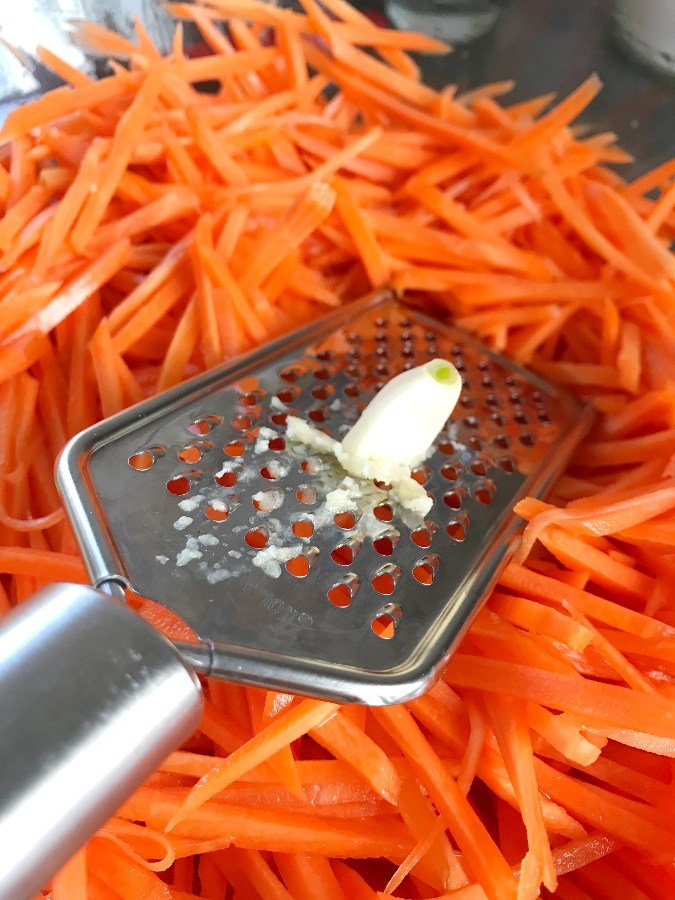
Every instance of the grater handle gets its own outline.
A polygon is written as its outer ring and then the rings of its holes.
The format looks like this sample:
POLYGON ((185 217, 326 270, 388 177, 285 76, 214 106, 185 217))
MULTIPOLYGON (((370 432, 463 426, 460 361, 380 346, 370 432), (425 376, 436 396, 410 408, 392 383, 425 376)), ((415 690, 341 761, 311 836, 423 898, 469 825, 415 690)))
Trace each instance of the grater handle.
POLYGON ((86 840, 100 827, 171 751, 198 727, 202 703, 198 679, 169 642, 132 611, 98 591, 82 585, 60 584, 45 588, 4 618, 0 630, 0 847, 0 897, 31 898, 86 840))

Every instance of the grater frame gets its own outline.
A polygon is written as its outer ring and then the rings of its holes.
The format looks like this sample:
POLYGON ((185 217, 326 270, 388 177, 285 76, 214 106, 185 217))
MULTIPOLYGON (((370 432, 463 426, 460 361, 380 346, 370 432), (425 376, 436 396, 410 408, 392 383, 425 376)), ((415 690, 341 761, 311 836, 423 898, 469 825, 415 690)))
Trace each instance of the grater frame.
POLYGON ((544 495, 591 424, 593 413, 565 392, 487 348, 470 335, 380 292, 93 426, 69 441, 57 464, 57 483, 93 585, 121 596, 129 588, 177 613, 193 629, 188 638, 174 641, 180 653, 200 672, 244 683, 336 700, 380 705, 408 701, 430 687, 466 630, 509 556, 519 523, 510 511, 520 497, 544 495), (317 527, 311 538, 290 537, 281 519, 290 505, 292 528, 305 512, 318 523, 323 500, 338 476, 318 460, 324 474, 312 476, 303 448, 284 447, 280 453, 266 451, 256 428, 272 425, 284 444, 282 419, 286 411, 328 417, 313 421, 340 437, 336 422, 349 412, 353 419, 381 381, 407 364, 419 364, 434 355, 449 355, 475 384, 466 388, 432 456, 419 468, 436 500, 425 524, 407 522, 383 495, 362 507, 369 528, 317 527), (304 578, 289 575, 281 561, 279 578, 251 565, 258 552, 242 540, 260 528, 281 548, 297 545, 309 571, 304 578), (249 507, 254 488, 284 494, 281 517, 249 507), (169 482, 193 472, 185 496, 158 489, 157 472, 169 482), (197 529, 172 562, 181 518, 197 529), (205 452, 196 466, 175 458, 181 443, 205 452), (239 479, 233 486, 212 485, 216 462, 239 479), (149 471, 134 470, 128 460, 147 452, 155 453, 149 471), (222 451, 236 442, 243 444, 248 467, 222 451), (349 602, 343 608, 327 600, 327 592, 338 586, 349 602), (285 472, 270 485, 259 477, 274 463, 285 472), (392 553, 375 552, 377 537, 389 535, 392 553), (374 504, 389 507, 390 519, 373 519, 374 504), (338 537, 351 563, 335 562, 338 537), (299 492, 316 493, 316 502, 298 506, 299 492), (142 551, 171 543, 170 557, 142 551), (295 365, 300 374, 290 381, 279 380, 279 370, 289 374, 295 365), (340 406, 338 417, 317 396, 340 406), (350 401, 344 393, 350 384, 359 394, 350 401), (504 379, 503 392, 495 388, 494 375, 504 379), (228 512, 221 522, 216 498, 228 512), (258 627, 262 647, 250 635, 258 627), (256 382, 265 388, 237 389, 256 382), (203 517, 207 507, 217 520, 203 517), (189 507, 200 496, 200 508, 189 507))

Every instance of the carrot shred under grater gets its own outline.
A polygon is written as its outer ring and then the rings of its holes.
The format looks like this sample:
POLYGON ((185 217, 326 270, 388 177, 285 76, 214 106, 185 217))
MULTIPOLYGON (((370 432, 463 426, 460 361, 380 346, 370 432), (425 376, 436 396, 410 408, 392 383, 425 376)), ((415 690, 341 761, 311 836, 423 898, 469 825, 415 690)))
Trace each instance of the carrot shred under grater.
POLYGON ((494 352, 464 332, 379 293, 340 310, 295 333, 99 423, 71 440, 59 460, 56 479, 94 586, 118 584, 168 608, 190 626, 194 638, 174 643, 201 672, 245 683, 331 699, 379 705, 409 700, 431 687, 506 562, 518 523, 511 510, 521 496, 544 494, 591 423, 591 412, 568 394, 494 352), (296 415, 340 439, 378 389, 400 371, 438 356, 450 358, 463 376, 463 394, 429 457, 414 473, 434 500, 425 521, 401 510, 389 497, 386 485, 365 485, 355 509, 331 512, 325 500, 345 476, 336 463, 286 439, 286 415, 296 415))

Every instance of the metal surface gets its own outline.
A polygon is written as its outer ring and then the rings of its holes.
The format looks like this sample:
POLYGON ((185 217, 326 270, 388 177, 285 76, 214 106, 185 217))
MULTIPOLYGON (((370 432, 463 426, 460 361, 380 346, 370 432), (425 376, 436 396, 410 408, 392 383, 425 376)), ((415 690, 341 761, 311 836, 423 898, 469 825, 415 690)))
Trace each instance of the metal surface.
POLYGON ((139 617, 91 588, 75 585, 52 585, 3 618, 0 628, 0 745, 2 752, 0 776, 0 897, 15 900, 33 896, 62 864, 100 827, 166 756, 196 729, 202 708, 198 682, 169 643, 139 617))
POLYGON ((374 704, 397 702, 423 692, 460 638, 503 561, 514 524, 510 510, 520 495, 542 493, 556 476, 588 424, 588 415, 568 396, 489 351, 467 335, 395 303, 371 298, 280 342, 155 398, 88 430, 68 444, 58 466, 58 482, 94 583, 110 577, 126 580, 134 590, 171 608, 195 630, 195 642, 181 648, 211 662, 200 667, 233 680, 314 695, 374 704), (324 500, 344 476, 326 459, 309 457, 306 448, 285 443, 285 414, 298 413, 339 438, 383 381, 404 368, 440 355, 454 359, 465 379, 461 401, 431 455, 417 474, 435 500, 426 523, 408 518, 389 499, 386 491, 372 486, 360 500, 356 521, 333 522, 324 500), (255 558, 272 546, 297 559, 258 567, 255 558), (389 623, 391 640, 377 635, 389 623))

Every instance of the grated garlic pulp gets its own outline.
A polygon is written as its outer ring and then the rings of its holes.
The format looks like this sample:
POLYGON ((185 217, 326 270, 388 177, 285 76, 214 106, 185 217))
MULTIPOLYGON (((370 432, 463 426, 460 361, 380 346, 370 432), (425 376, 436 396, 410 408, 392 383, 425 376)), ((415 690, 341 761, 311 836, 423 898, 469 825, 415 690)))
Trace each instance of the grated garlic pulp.
POLYGON ((433 502, 426 491, 412 476, 412 470, 429 455, 434 441, 458 401, 461 389, 461 378, 454 365, 442 359, 435 359, 423 365, 399 374, 388 382, 369 404, 341 443, 301 419, 291 416, 287 417, 287 437, 317 452, 333 455, 347 473, 358 479, 383 482, 390 485, 392 495, 403 508, 423 517, 429 512, 433 502))

